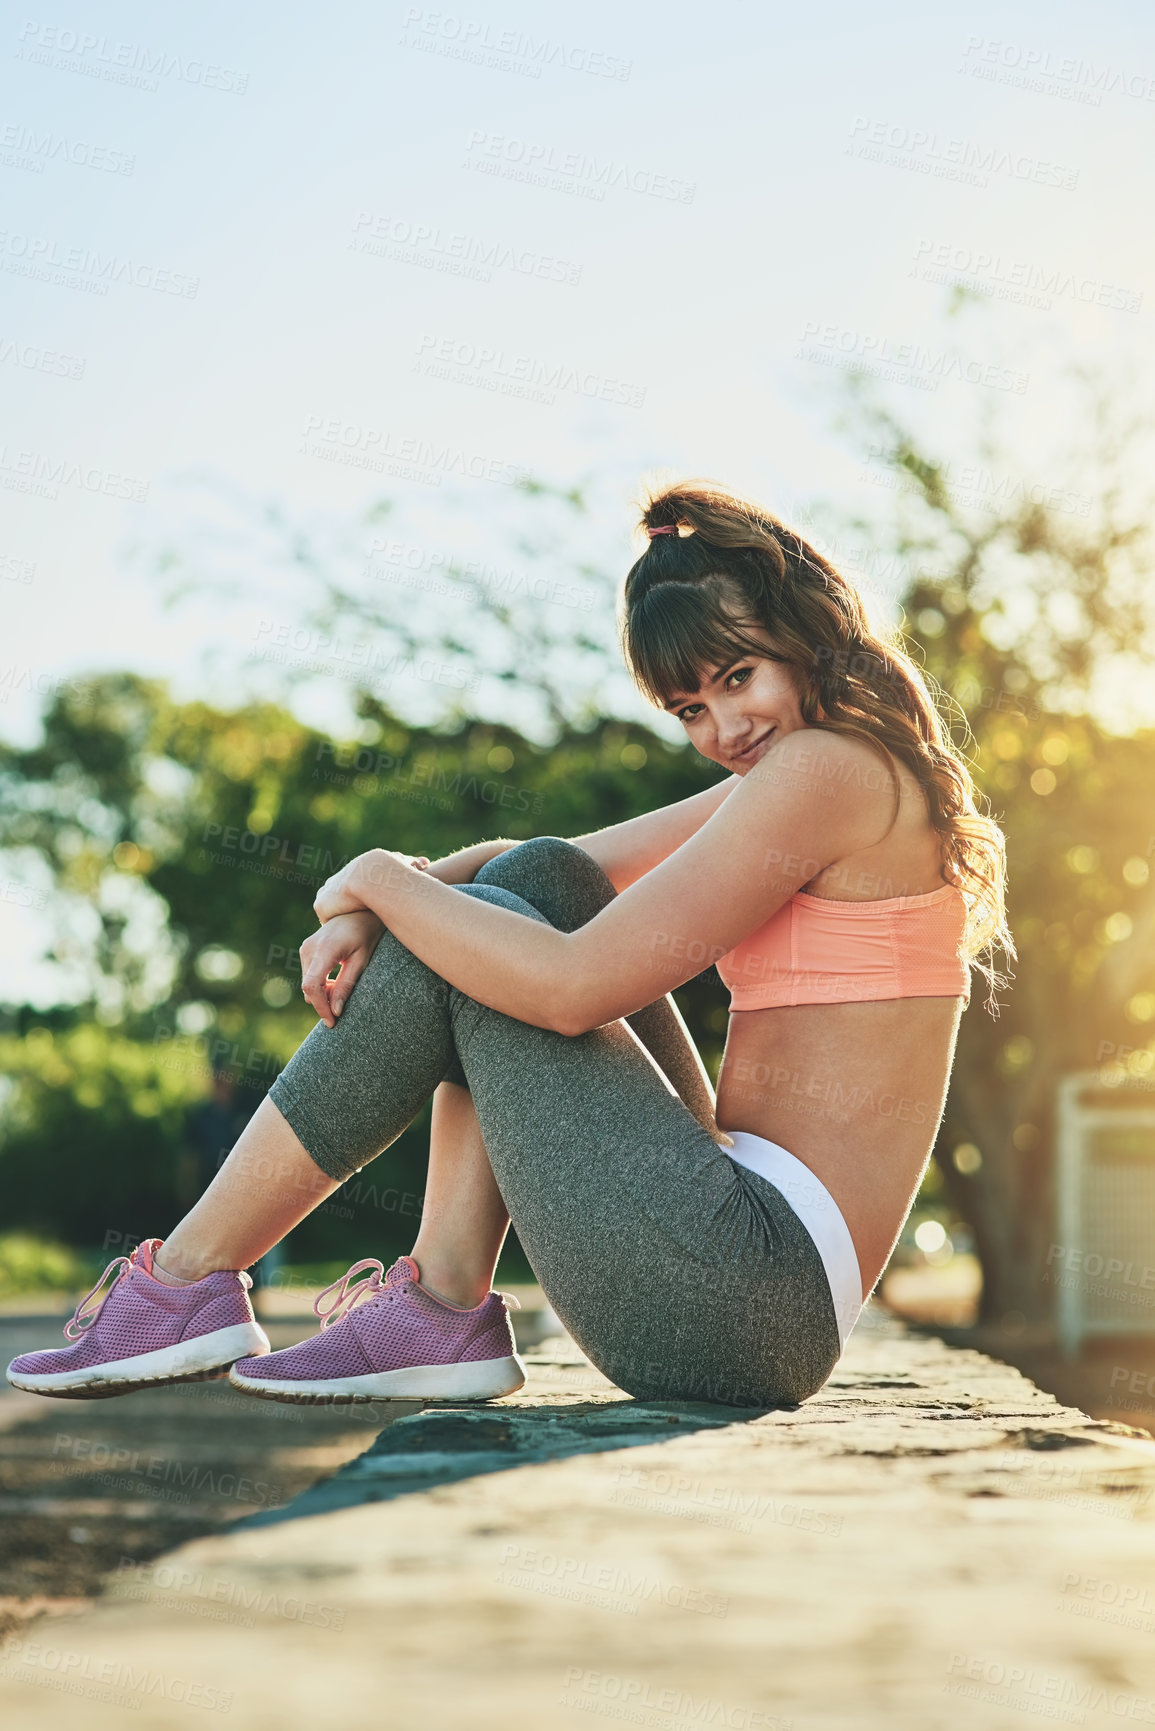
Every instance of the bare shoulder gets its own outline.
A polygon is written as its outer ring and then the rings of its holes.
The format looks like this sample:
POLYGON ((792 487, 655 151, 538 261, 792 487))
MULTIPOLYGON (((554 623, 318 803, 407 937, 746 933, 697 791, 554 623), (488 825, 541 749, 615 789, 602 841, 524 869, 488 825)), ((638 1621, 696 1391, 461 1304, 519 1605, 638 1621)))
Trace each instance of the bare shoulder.
POLYGON ((902 803, 902 782, 888 752, 885 756, 865 740, 819 728, 802 728, 781 738, 748 774, 745 780, 761 782, 776 825, 788 821, 806 841, 807 852, 830 863, 876 845, 893 827, 902 803))
POLYGON ((897 770, 889 754, 884 755, 864 740, 820 728, 801 728, 785 736, 772 747, 750 773, 749 779, 757 776, 768 782, 799 791, 812 791, 820 797, 830 797, 839 790, 849 793, 855 790, 868 794, 879 793, 892 797, 896 787, 897 770))

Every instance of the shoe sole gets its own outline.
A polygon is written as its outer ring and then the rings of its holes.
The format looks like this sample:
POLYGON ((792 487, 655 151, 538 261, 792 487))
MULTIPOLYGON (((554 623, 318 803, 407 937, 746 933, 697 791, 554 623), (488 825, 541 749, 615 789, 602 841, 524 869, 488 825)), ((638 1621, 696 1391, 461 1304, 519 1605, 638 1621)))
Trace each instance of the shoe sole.
POLYGON ((505 1358, 437 1366, 417 1366, 361 1376, 311 1381, 249 1379, 234 1366, 228 1377, 232 1387, 259 1398, 297 1404, 330 1404, 412 1399, 434 1402, 484 1401, 512 1394, 524 1386, 527 1371, 517 1354, 505 1358))
POLYGON ((271 1348, 264 1330, 255 1322, 230 1326, 156 1351, 78 1370, 41 1374, 8 1371, 8 1381, 16 1388, 50 1397, 76 1399, 104 1398, 148 1387, 206 1380, 227 1372, 240 1358, 265 1355, 271 1348))

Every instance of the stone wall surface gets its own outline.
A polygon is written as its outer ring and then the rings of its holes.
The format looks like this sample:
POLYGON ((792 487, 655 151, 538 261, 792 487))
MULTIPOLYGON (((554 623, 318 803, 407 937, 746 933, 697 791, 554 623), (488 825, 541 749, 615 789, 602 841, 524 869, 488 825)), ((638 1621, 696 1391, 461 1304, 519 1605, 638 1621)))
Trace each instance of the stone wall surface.
POLYGON ((257 1731, 324 1725, 570 1731, 602 1720, 659 1729, 796 1727, 800 1731, 1018 1727, 1045 1720, 1096 1727, 1155 1723, 1155 1440, 1062 1406, 1003 1363, 914 1334, 868 1308, 827 1388, 801 1408, 749 1414, 719 1407, 632 1402, 566 1344, 539 1347, 522 1394, 488 1408, 433 1408, 396 1420, 362 1455, 293 1501, 115 1578, 93 1609, 34 1622, 0 1651, 0 1712, 22 1731, 225 1725, 257 1731))

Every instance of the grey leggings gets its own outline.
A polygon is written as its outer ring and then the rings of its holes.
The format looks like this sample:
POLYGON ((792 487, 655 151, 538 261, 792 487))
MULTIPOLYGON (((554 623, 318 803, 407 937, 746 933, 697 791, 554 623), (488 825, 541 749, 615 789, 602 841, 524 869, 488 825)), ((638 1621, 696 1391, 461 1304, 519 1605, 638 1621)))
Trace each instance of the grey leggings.
MULTIPOLYGON (((554 1311, 592 1362, 627 1393, 648 1400, 694 1399, 744 1407, 799 1403, 823 1386, 840 1354, 839 1338, 829 1284, 815 1243, 780 1192, 760 1175, 732 1161, 715 1139, 713 1094, 699 1057, 671 998, 574 1038, 530 1025, 478 1003, 445 982, 386 929, 334 1028, 319 1022, 278 1077, 269 1094, 316 1164, 335 1180, 348 1177, 396 1140, 443 1079, 469 1086, 495 1178, 524 1251, 554 1311)), ((595 916, 617 893, 597 863, 575 844, 547 836, 524 842, 488 863, 464 892, 570 932, 595 916)))

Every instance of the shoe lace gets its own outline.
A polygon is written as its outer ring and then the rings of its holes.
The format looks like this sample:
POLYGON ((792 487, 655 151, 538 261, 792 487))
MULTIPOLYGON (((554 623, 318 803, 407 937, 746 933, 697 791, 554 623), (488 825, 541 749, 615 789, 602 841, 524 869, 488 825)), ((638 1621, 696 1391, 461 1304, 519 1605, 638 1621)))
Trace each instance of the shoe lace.
POLYGON ((369 1258, 352 1265, 340 1279, 331 1283, 318 1294, 313 1306, 315 1314, 322 1318, 322 1331, 347 1315, 360 1300, 368 1296, 375 1296, 381 1291, 384 1268, 380 1261, 369 1258), (367 1268, 373 1270, 366 1279, 351 1285, 354 1276, 367 1268), (335 1293, 332 1303, 326 1306, 322 1303, 329 1293, 335 1293))
POLYGON ((76 1340, 95 1323, 117 1282, 128 1272, 132 1265, 131 1255, 121 1255, 111 1261, 87 1295, 81 1300, 63 1331, 69 1340, 76 1340), (113 1268, 117 1268, 121 1271, 90 1312, 87 1308, 100 1290, 113 1268))

